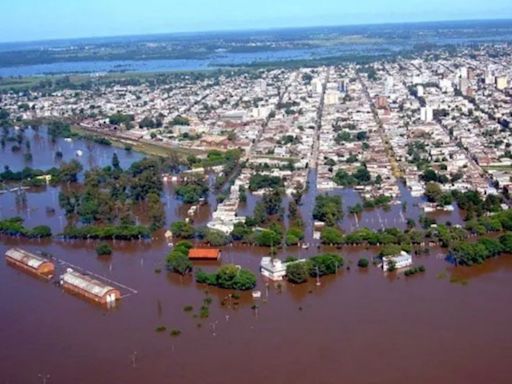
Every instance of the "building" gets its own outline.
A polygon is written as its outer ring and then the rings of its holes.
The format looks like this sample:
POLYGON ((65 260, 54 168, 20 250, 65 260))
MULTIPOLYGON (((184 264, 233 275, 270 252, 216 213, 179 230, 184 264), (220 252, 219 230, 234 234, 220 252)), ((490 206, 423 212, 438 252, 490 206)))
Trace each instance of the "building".
POLYGON ((382 266, 382 267, 384 271, 388 271, 389 270, 391 265, 394 264, 394 269, 399 269, 407 267, 411 265, 412 265, 412 256, 404 251, 401 251, 400 255, 388 256, 383 257, 382 266))
POLYGON ((508 86, 508 80, 506 76, 497 76, 495 80, 496 88, 499 90, 503 90, 507 88, 508 86))
POLYGON ((53 277, 55 269, 55 265, 47 259, 30 253, 20 248, 11 248, 6 253, 6 262, 10 265, 30 274, 47 279, 53 277))
POLYGON ((62 287, 69 292, 103 305, 113 306, 121 297, 120 291, 99 281, 68 268, 67 272, 60 277, 60 282, 62 287))
POLYGON ((219 260, 221 256, 221 250, 219 249, 207 248, 193 248, 189 250, 189 254, 188 256, 190 260, 219 260))
POLYGON ((430 107, 422 107, 420 110, 420 117, 422 121, 427 122, 432 122, 433 120, 433 109, 430 107))
POLYGON ((305 262, 305 259, 296 260, 288 263, 284 263, 280 260, 276 258, 268 257, 263 257, 260 263, 260 270, 262 275, 272 280, 277 281, 282 280, 286 275, 286 268, 288 264, 293 263, 301 262, 305 262))
POLYGON ((378 109, 387 109, 388 107, 388 102, 387 97, 383 96, 377 96, 376 99, 376 105, 378 109))
POLYGON ((327 105, 335 105, 339 103, 340 97, 340 93, 336 90, 330 90, 326 91, 324 101, 326 106, 327 105))

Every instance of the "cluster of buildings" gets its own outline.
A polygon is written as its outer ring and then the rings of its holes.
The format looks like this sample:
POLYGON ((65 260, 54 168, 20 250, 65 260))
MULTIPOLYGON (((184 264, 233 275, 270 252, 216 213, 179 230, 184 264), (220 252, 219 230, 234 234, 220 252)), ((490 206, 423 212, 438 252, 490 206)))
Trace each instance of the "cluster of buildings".
POLYGON ((224 202, 219 205, 209 226, 227 233, 241 218, 237 217, 240 190, 255 171, 281 177, 289 194, 307 184, 309 169, 316 169, 317 189, 321 192, 341 187, 334 180, 338 172, 351 175, 362 167, 370 174, 370 179, 352 185, 366 199, 385 194, 397 201, 400 195, 397 178, 403 178, 413 196, 421 197, 425 190, 425 180, 421 177, 426 168, 431 168, 441 177, 443 190, 476 190, 485 194, 512 187, 512 143, 509 133, 512 109, 510 80, 512 76, 512 48, 501 43, 460 49, 457 54, 438 52, 422 54, 413 59, 398 58, 393 61, 380 61, 365 66, 353 65, 292 69, 273 69, 218 76, 180 76, 171 84, 142 81, 134 85, 98 85, 82 90, 64 90, 48 94, 33 92, 3 94, 0 105, 16 118, 55 117, 71 118, 86 128, 136 140, 147 140, 164 146, 203 149, 242 148, 247 166, 241 172, 224 202), (118 113, 134 116, 129 126, 112 126, 109 117, 118 113), (156 126, 148 127, 143 124, 145 117, 154 120, 156 126))
MULTIPOLYGON (((67 291, 82 298, 102 305, 106 305, 110 307, 115 305, 117 301, 121 299, 121 294, 119 290, 83 274, 68 268, 60 277, 59 281, 61 286, 67 291)), ((19 248, 8 249, 5 255, 7 264, 8 264, 30 275, 49 280, 54 276, 55 270, 55 264, 50 260, 19 248)))
POLYGON ((379 128, 379 123, 374 115, 372 102, 366 93, 365 82, 360 79, 355 66, 341 68, 337 67, 332 69, 327 88, 322 117, 322 126, 320 131, 317 185, 320 190, 326 190, 338 187, 332 178, 340 170, 352 175, 359 168, 364 167, 369 172, 371 179, 355 186, 362 196, 369 199, 381 195, 385 195, 395 198, 399 196, 399 191, 392 165, 379 128))
POLYGON ((508 132, 502 119, 509 118, 511 104, 510 97, 505 101, 508 90, 504 79, 507 75, 508 57, 500 64, 483 53, 475 59, 469 59, 470 55, 465 54, 432 60, 428 57, 412 60, 398 60, 392 63, 377 63, 372 66, 377 74, 377 80, 367 82, 369 93, 377 101, 378 115, 407 185, 413 196, 422 196, 426 182, 420 177, 426 168, 434 169, 442 178, 441 186, 445 190, 477 190, 483 195, 497 192, 490 181, 497 180, 500 188, 508 188, 511 175, 503 170, 511 165, 508 149, 511 145, 508 132))

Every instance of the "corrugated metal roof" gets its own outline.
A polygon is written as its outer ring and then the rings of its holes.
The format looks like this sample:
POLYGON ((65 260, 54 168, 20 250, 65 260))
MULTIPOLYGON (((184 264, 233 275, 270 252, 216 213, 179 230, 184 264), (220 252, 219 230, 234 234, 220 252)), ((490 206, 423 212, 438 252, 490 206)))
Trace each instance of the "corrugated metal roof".
POLYGON ((34 269, 38 269, 42 264, 49 261, 44 258, 30 253, 22 249, 18 248, 13 248, 6 251, 6 256, 7 256, 13 259, 34 269))
POLYGON ((109 291, 115 289, 112 287, 104 284, 87 276, 81 274, 75 271, 69 270, 61 276, 61 281, 65 282, 69 284, 77 287, 94 295, 101 297, 105 295, 109 291))

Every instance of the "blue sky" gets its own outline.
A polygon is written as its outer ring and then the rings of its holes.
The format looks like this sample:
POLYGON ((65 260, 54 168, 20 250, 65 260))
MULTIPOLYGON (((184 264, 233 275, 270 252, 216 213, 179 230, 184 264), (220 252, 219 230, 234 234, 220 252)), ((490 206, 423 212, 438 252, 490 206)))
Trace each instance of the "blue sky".
POLYGON ((147 0, 140 1, 128 0, 1 0, 0 41, 24 41, 63 38, 202 31, 244 29, 259 29, 304 26, 337 25, 398 22, 473 19, 512 18, 512 0, 353 0, 349 1, 337 0, 147 0))

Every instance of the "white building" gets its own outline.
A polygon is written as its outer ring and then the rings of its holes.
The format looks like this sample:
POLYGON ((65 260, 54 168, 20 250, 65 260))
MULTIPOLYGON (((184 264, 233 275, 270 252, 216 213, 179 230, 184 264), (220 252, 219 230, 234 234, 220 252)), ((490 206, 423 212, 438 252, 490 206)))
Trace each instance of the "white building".
POLYGON ((293 261, 288 263, 284 263, 280 260, 276 258, 268 257, 263 257, 260 263, 260 270, 262 275, 272 280, 277 281, 282 280, 286 275, 286 266, 291 263, 305 262, 305 259, 301 259, 296 261, 293 261))
POLYGON ((399 269, 404 268, 409 266, 412 265, 412 256, 406 252, 405 251, 401 251, 400 255, 388 256, 383 257, 382 267, 384 271, 388 271, 390 266, 390 264, 394 264, 395 269, 399 269))
POLYGON ((495 82, 496 80, 496 88, 499 90, 503 90, 507 88, 508 84, 508 80, 506 76, 497 76, 495 82))
POLYGON ((433 110, 432 108, 427 106, 428 107, 422 107, 420 110, 420 117, 422 121, 427 122, 432 122, 433 120, 433 110))

